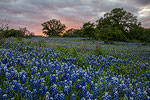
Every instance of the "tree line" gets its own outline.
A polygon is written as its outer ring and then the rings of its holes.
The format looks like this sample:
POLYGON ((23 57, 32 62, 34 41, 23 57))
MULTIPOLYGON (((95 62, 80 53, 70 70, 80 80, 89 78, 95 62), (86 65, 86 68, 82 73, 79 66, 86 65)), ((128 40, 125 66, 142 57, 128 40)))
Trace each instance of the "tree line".
POLYGON ((41 25, 43 26, 43 30, 42 28, 44 34, 51 37, 52 36, 57 36, 62 35, 65 37, 88 37, 91 39, 93 39, 102 40, 106 42, 117 41, 128 41, 137 40, 143 42, 150 42, 150 29, 142 27, 141 23, 139 21, 138 23, 137 17, 132 14, 133 13, 128 12, 122 8, 116 8, 111 11, 112 12, 106 13, 105 13, 103 17, 99 19, 94 22, 90 22, 83 23, 83 26, 79 29, 72 29, 74 28, 68 29, 66 32, 66 26, 60 22, 60 20, 53 19, 42 24, 41 25))
POLYGON ((34 33, 29 31, 26 27, 20 28, 18 30, 16 29, 10 29, 9 24, 10 23, 6 20, 1 20, 0 23, 0 40, 3 39, 10 37, 26 37, 24 38, 29 37, 35 36, 34 35, 34 33))

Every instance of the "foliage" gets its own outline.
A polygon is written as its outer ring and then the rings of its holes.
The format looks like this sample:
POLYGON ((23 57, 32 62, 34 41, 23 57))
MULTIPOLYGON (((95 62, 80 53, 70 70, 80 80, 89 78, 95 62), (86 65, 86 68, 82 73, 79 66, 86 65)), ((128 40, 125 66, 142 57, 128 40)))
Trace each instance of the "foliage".
POLYGON ((98 34, 96 34, 96 38, 100 39, 99 38, 102 40, 110 42, 113 41, 122 41, 122 40, 126 38, 122 36, 124 35, 123 34, 121 30, 120 30, 116 27, 111 27, 107 26, 109 27, 101 28, 98 32, 98 34))
POLYGON ((5 21, 1 21, 0 24, 0 40, 5 38, 12 37, 18 37, 16 38, 21 37, 30 37, 34 36, 34 33, 33 33, 28 30, 26 29, 28 28, 20 28, 19 30, 13 29, 9 29, 9 25, 7 20, 3 20, 5 21))
POLYGON ((65 32, 67 33, 62 36, 67 37, 77 37, 75 36, 84 37, 90 37, 88 38, 93 39, 102 40, 106 42, 104 43, 112 43, 115 41, 133 41, 149 42, 150 40, 150 33, 149 31, 150 29, 147 29, 141 26, 141 23, 137 21, 137 17, 132 14, 133 13, 128 12, 122 8, 115 8, 109 13, 104 14, 104 17, 103 17, 96 21, 96 23, 91 23, 90 21, 85 23, 82 24, 84 25, 80 28, 82 29, 74 30, 76 29, 70 29, 65 32))
POLYGON ((66 32, 66 34, 70 34, 73 35, 75 33, 73 32, 77 30, 73 28, 70 29, 69 28, 66 32))
MULTIPOLYGON (((140 23, 137 23, 137 20, 136 15, 135 17, 132 13, 128 12, 122 8, 116 8, 114 9, 109 13, 104 14, 104 17, 99 19, 98 21, 97 19, 97 26, 96 28, 101 31, 102 30, 104 29, 105 32, 105 29, 108 29, 110 33, 111 28, 110 30, 110 26, 113 30, 114 28, 116 32, 117 30, 118 28, 118 32, 116 34, 120 33, 119 34, 121 35, 118 36, 122 35, 121 37, 123 37, 119 40, 119 38, 117 38, 113 40, 122 41, 127 41, 125 40, 136 38, 130 33, 132 33, 131 31, 135 30, 135 29, 140 27, 140 23)), ((109 34, 107 35, 106 33, 106 38, 108 35, 108 38, 106 39, 110 38, 111 41, 112 38, 109 37, 109 34)), ((113 36, 117 36, 114 34, 115 32, 111 33, 115 35, 113 36)))
POLYGON ((49 21, 45 22, 41 24, 43 26, 43 30, 42 28, 44 34, 50 36, 48 37, 53 36, 59 36, 62 32, 63 34, 63 32, 66 28, 65 24, 63 24, 59 21, 61 20, 52 19, 49 21))
POLYGON ((72 29, 68 29, 63 35, 63 37, 77 37, 79 36, 75 33, 77 30, 78 29, 70 28, 72 29))
POLYGON ((144 40, 145 42, 149 42, 150 44, 150 28, 148 29, 144 29, 144 40))
POLYGON ((90 22, 86 22, 88 23, 84 23, 82 29, 81 27, 83 34, 82 32, 82 36, 85 36, 90 38, 94 38, 95 34, 95 24, 90 22))
POLYGON ((104 27, 109 25, 110 26, 116 27, 124 33, 129 32, 132 27, 133 24, 137 24, 137 17, 132 14, 133 13, 128 12, 122 8, 116 8, 114 9, 109 13, 104 14, 104 18, 99 19, 97 22, 98 24, 97 23, 97 28, 104 27))
POLYGON ((24 37, 24 36, 20 30, 10 29, 8 30, 6 30, 0 31, 1 38, 15 37, 24 37))
POLYGON ((99 56, 103 54, 103 52, 101 47, 102 46, 97 44, 94 51, 96 56, 99 56))
POLYGON ((26 27, 22 28, 19 28, 19 29, 25 37, 33 37, 34 35, 34 33, 29 31, 26 27))
POLYGON ((78 36, 82 36, 83 32, 83 30, 81 29, 76 29, 74 32, 74 34, 78 36))

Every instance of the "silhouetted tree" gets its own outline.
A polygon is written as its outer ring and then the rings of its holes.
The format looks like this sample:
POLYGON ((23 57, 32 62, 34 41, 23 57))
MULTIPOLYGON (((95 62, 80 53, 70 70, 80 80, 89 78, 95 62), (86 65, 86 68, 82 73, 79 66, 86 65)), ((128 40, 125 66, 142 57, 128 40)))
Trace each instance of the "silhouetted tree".
POLYGON ((149 42, 150 44, 150 28, 146 28, 144 31, 144 42, 149 42))
POLYGON ((77 35, 75 33, 77 29, 71 28, 72 29, 68 29, 65 33, 64 35, 63 33, 63 37, 77 37, 77 35))
POLYGON ((116 27, 123 32, 124 36, 124 38, 128 38, 131 39, 130 29, 131 31, 135 26, 135 25, 139 26, 139 23, 137 21, 137 17, 132 14, 133 13, 128 12, 122 8, 116 8, 114 9, 109 13, 104 14, 104 17, 99 19, 98 21, 97 19, 97 29, 104 28, 109 26, 112 27, 116 27))
POLYGON ((62 33, 63 33, 63 32, 66 28, 65 24, 63 24, 59 21, 61 20, 52 19, 52 20, 45 22, 42 24, 41 25, 43 26, 43 30, 42 28, 44 34, 50 36, 48 37, 53 36, 57 36, 62 33))
POLYGON ((10 21, 5 19, 4 20, 0 20, 0 40, 6 37, 7 34, 4 32, 7 31, 9 29, 9 25, 10 21))
POLYGON ((29 31, 26 27, 22 27, 24 28, 19 28, 19 29, 22 33, 24 36, 34 36, 34 33, 29 31))
POLYGON ((66 32, 66 34, 68 34, 73 35, 76 29, 72 28, 70 30, 69 28, 66 32))
POLYGON ((99 30, 99 34, 96 34, 95 38, 96 37, 98 39, 104 40, 106 42, 111 43, 113 41, 122 41, 123 39, 123 34, 121 30, 120 31, 117 27, 113 27, 107 26, 109 27, 104 27, 99 30))
POLYGON ((83 32, 83 36, 90 37, 90 38, 94 38, 95 28, 95 24, 90 22, 85 22, 87 23, 84 23, 82 28, 81 28, 83 32))
POLYGON ((0 31, 7 30, 9 29, 9 25, 10 21, 5 19, 6 20, 0 20, 0 31))

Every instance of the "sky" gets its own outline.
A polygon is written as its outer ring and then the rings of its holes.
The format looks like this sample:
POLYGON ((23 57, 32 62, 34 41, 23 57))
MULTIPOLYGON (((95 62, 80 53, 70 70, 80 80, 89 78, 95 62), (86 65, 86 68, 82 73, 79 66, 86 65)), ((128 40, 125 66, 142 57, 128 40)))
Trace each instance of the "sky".
POLYGON ((8 20, 10 28, 20 29, 18 28, 21 27, 25 27, 30 31, 35 33, 35 35, 42 35, 42 28, 41 24, 52 19, 56 19, 59 20, 69 28, 80 28, 83 24, 85 22, 91 21, 93 22, 97 20, 102 17, 106 12, 110 12, 112 9, 117 8, 123 8, 129 12, 133 13, 138 19, 138 21, 142 22, 142 26, 149 28, 150 28, 150 0, 0 0, 0 21, 4 20, 8 20))

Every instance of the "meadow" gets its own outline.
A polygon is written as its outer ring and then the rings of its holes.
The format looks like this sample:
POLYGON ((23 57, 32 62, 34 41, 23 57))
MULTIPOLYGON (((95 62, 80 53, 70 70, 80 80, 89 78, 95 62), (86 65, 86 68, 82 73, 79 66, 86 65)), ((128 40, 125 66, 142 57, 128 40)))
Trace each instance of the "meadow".
POLYGON ((113 44, 106 44, 102 41, 89 40, 86 38, 52 38, 34 37, 30 39, 17 38, 9 38, 2 42, 0 46, 0 100, 150 100, 150 46, 139 43, 116 42, 113 44))

